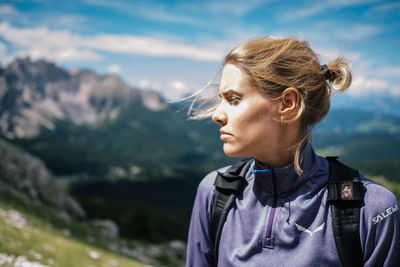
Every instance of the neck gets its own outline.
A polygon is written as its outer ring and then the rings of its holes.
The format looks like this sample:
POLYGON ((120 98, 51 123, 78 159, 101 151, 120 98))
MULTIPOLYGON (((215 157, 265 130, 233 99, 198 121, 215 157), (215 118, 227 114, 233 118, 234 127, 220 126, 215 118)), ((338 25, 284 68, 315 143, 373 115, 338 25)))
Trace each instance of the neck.
POLYGON ((301 137, 300 132, 300 128, 296 123, 292 123, 286 125, 282 127, 279 139, 275 143, 271 150, 266 153, 262 153, 256 157, 259 162, 274 168, 281 168, 286 166, 293 162, 295 154, 296 149, 296 145, 299 141, 301 137))
POLYGON ((284 167, 288 165, 294 161, 294 151, 292 150, 283 150, 270 157, 263 157, 261 156, 257 157, 257 160, 264 165, 267 165, 274 168, 280 168, 284 167))

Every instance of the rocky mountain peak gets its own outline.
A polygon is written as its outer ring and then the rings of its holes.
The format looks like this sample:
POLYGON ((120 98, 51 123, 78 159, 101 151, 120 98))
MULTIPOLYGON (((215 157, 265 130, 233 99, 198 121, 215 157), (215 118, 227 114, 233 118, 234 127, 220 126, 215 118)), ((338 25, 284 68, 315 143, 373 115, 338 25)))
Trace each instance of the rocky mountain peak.
POLYGON ((58 66, 51 62, 48 62, 44 60, 33 61, 28 57, 23 58, 19 58, 10 63, 6 68, 6 71, 11 73, 17 76, 21 81, 33 83, 55 81, 62 79, 67 79, 69 75, 62 69, 58 66))
POLYGON ((38 134, 41 126, 53 130, 55 120, 66 120, 78 125, 83 124, 92 124, 107 118, 113 119, 117 117, 121 110, 129 105, 140 104, 151 110, 163 110, 167 105, 158 93, 131 88, 115 75, 100 75, 88 70, 76 70, 68 72, 55 64, 44 60, 32 61, 28 58, 21 58, 12 62, 0 71, 0 132, 9 138, 20 137, 31 137, 38 134))

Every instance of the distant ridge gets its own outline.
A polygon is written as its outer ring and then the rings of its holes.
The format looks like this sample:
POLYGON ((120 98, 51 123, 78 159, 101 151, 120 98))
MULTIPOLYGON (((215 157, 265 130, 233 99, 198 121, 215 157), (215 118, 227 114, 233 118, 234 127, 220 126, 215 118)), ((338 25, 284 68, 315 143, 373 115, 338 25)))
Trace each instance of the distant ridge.
POLYGON ((400 116, 391 115, 370 111, 366 111, 346 109, 337 109, 335 110, 331 110, 323 121, 315 127, 314 132, 315 134, 350 133, 377 134, 396 134, 400 133, 400 116))
POLYGON ((28 58, 21 58, 13 61, 4 68, 0 68, 0 133, 9 138, 19 137, 20 138, 37 136, 41 126, 51 130, 54 129, 54 120, 69 121, 76 125, 96 123, 100 120, 117 118, 122 108, 133 103, 142 105, 151 110, 162 110, 168 106, 158 93, 151 91, 145 91, 131 88, 115 75, 99 75, 91 71, 78 69, 68 72, 53 63, 42 60, 32 61, 28 58))

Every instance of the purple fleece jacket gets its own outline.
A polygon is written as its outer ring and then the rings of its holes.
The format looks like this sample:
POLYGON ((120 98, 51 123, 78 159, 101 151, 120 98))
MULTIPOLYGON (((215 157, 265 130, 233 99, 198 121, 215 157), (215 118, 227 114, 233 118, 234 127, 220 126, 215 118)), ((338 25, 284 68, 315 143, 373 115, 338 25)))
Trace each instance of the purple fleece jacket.
MULTIPOLYGON (((296 175, 293 164, 280 168, 273 168, 271 173, 251 173, 255 170, 268 169, 255 160, 246 176, 248 184, 242 195, 237 198, 233 207, 229 212, 221 236, 218 260, 218 266, 341 266, 335 243, 329 206, 326 205, 329 164, 325 158, 316 155, 310 144, 307 144, 301 154, 301 165, 303 172, 301 176, 296 175)), ((360 236, 365 266, 400 266, 400 217, 399 204, 395 196, 385 188, 361 176, 365 189, 364 204, 361 209, 360 236)), ((213 252, 213 246, 209 231, 212 201, 215 191, 214 182, 216 175, 215 171, 205 177, 199 185, 192 213, 187 250, 187 266, 216 266, 213 252)), ((228 166, 217 171, 224 172, 228 166)))

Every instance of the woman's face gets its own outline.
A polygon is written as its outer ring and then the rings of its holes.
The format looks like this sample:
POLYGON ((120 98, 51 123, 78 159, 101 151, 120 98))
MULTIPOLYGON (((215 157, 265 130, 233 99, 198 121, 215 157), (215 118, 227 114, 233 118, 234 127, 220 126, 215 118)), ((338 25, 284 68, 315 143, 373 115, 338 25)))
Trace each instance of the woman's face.
POLYGON ((239 156, 237 157, 250 156, 255 157, 267 164, 273 153, 277 152, 282 131, 278 113, 279 107, 279 102, 270 100, 257 90, 252 87, 239 68, 231 64, 226 64, 223 70, 219 93, 221 100, 212 117, 213 121, 221 125, 220 131, 221 133, 220 139, 224 142, 223 148, 225 153, 229 156, 239 156))

